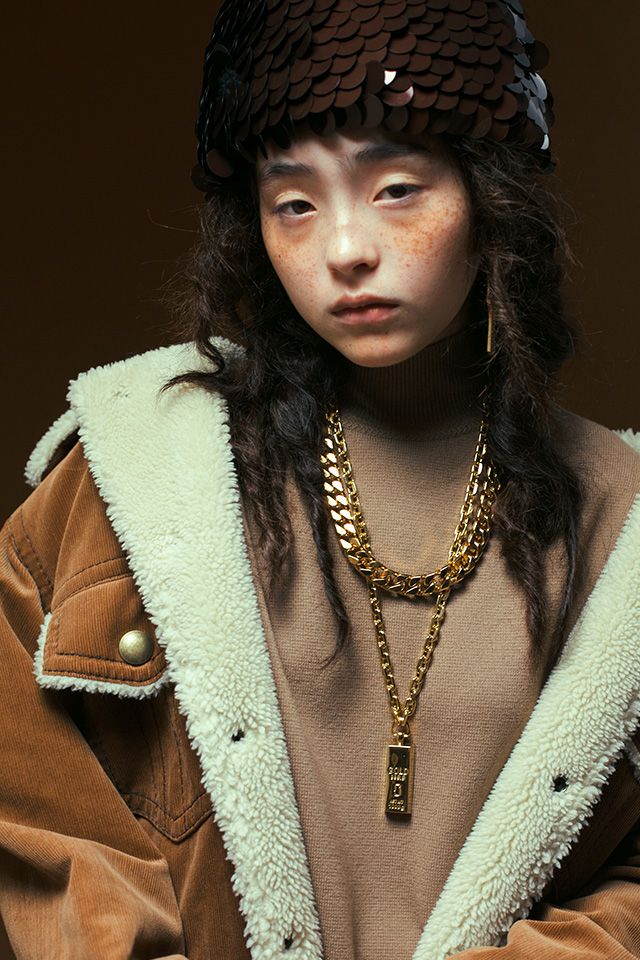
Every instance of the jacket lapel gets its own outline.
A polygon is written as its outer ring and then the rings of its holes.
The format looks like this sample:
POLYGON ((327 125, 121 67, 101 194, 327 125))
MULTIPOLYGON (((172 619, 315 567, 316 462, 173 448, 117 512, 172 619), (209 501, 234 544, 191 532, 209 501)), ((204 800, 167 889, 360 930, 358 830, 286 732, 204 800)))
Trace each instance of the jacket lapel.
MULTIPOLYGON (((184 370, 203 367, 192 344, 156 350, 82 375, 70 387, 71 414, 52 428, 32 457, 32 482, 62 428, 79 425, 80 436, 91 470, 167 659, 167 670, 201 766, 234 872, 234 885, 246 923, 247 942, 255 960, 281 956, 285 939, 292 937, 300 958, 319 960, 322 954, 320 931, 277 697, 246 548, 224 402, 201 389, 180 387, 161 393, 162 384, 184 370)), ((419 940, 413 960, 443 960, 469 947, 502 943, 512 922, 526 914, 581 831, 624 748, 640 766, 628 739, 640 723, 640 664, 638 586, 640 579, 640 496, 518 742, 478 816, 419 940)), ((620 435, 635 447, 639 439, 628 430, 620 435)), ((228 341, 216 340, 222 350, 236 349, 228 341)))
POLYGON ((246 923, 246 941, 255 960, 281 956, 290 937, 300 959, 319 960, 323 948, 279 708, 244 539, 238 491, 223 400, 199 388, 177 387, 161 393, 162 386, 177 373, 203 366, 191 344, 165 348, 83 374, 70 386, 69 399, 79 425, 80 439, 115 532, 124 549, 147 612, 156 627, 158 641, 165 648, 168 673, 194 747, 234 871, 233 883, 246 923))
POLYGON ((625 747, 634 763, 633 745, 628 742, 640 721, 640 608, 637 589, 640 582, 640 495, 629 513, 615 548, 577 622, 521 736, 494 785, 464 845, 426 925, 414 955, 414 960, 442 960, 477 945, 501 945, 512 922, 527 915, 533 903, 539 899, 546 883, 582 829, 625 747))

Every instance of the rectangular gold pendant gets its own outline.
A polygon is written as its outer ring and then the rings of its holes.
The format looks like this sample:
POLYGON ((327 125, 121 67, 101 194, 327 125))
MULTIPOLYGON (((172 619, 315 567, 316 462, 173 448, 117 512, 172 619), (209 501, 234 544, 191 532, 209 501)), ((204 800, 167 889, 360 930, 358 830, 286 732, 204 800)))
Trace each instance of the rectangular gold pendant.
POLYGON ((411 816, 413 787, 414 747, 410 745, 395 745, 388 745, 387 756, 387 779, 386 814, 391 817, 411 816))

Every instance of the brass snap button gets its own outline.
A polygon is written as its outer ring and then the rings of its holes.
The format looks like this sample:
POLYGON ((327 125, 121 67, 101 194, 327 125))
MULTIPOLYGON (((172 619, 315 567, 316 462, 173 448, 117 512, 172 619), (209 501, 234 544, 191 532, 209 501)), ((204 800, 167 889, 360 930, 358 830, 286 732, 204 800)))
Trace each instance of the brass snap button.
POLYGON ((153 639, 145 632, 141 630, 133 630, 125 633, 121 638, 119 642, 119 652, 122 659, 126 662, 132 665, 141 665, 149 661, 153 655, 154 645, 153 639))

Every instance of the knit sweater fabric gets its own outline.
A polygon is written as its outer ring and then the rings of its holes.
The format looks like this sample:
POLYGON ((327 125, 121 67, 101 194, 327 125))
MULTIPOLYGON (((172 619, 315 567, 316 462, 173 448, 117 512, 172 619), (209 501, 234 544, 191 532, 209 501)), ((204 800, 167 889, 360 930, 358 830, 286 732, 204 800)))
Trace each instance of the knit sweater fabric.
MULTIPOLYGON (((391 741, 391 714, 380 663, 366 582, 347 561, 332 528, 329 537, 337 582, 353 627, 353 638, 330 667, 322 667, 337 643, 337 628, 324 589, 307 513, 294 482, 288 482, 287 498, 295 538, 287 582, 277 591, 269 591, 269 576, 258 553, 256 531, 246 509, 244 518, 252 566, 284 727, 321 925, 326 960, 410 960, 422 931, 464 842, 501 769, 525 727, 545 679, 545 658, 535 667, 530 659, 524 594, 507 567, 497 537, 492 537, 476 569, 451 594, 435 652, 411 726, 416 758, 412 817, 407 821, 393 821, 384 814, 386 749, 391 741)), ((339 399, 346 440, 374 554, 391 568, 412 573, 430 572, 445 563, 462 504, 480 426, 481 361, 484 345, 469 327, 426 348, 417 356, 390 368, 348 366, 339 399)), ((560 410, 557 426, 564 454, 587 481, 576 591, 567 627, 570 631, 606 560, 630 506, 629 495, 604 499, 598 495, 597 463, 626 463, 623 443, 607 429, 560 410)), ((406 698, 434 608, 433 599, 411 600, 379 592, 400 699, 406 698)), ((558 542, 549 549, 545 566, 550 635, 557 621, 566 567, 563 545, 558 542)))

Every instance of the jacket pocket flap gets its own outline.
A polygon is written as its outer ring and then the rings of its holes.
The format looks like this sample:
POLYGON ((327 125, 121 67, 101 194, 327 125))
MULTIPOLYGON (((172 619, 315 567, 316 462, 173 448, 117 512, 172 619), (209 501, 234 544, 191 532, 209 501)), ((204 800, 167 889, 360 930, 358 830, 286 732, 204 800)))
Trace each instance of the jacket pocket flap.
POLYGON ((103 579, 64 593, 54 601, 42 627, 34 663, 37 680, 42 687, 53 689, 71 689, 89 692, 108 692, 127 697, 143 697, 155 694, 168 680, 165 655, 157 640, 155 630, 146 613, 130 572, 122 572, 122 564, 117 564, 111 571, 102 569, 103 579))

